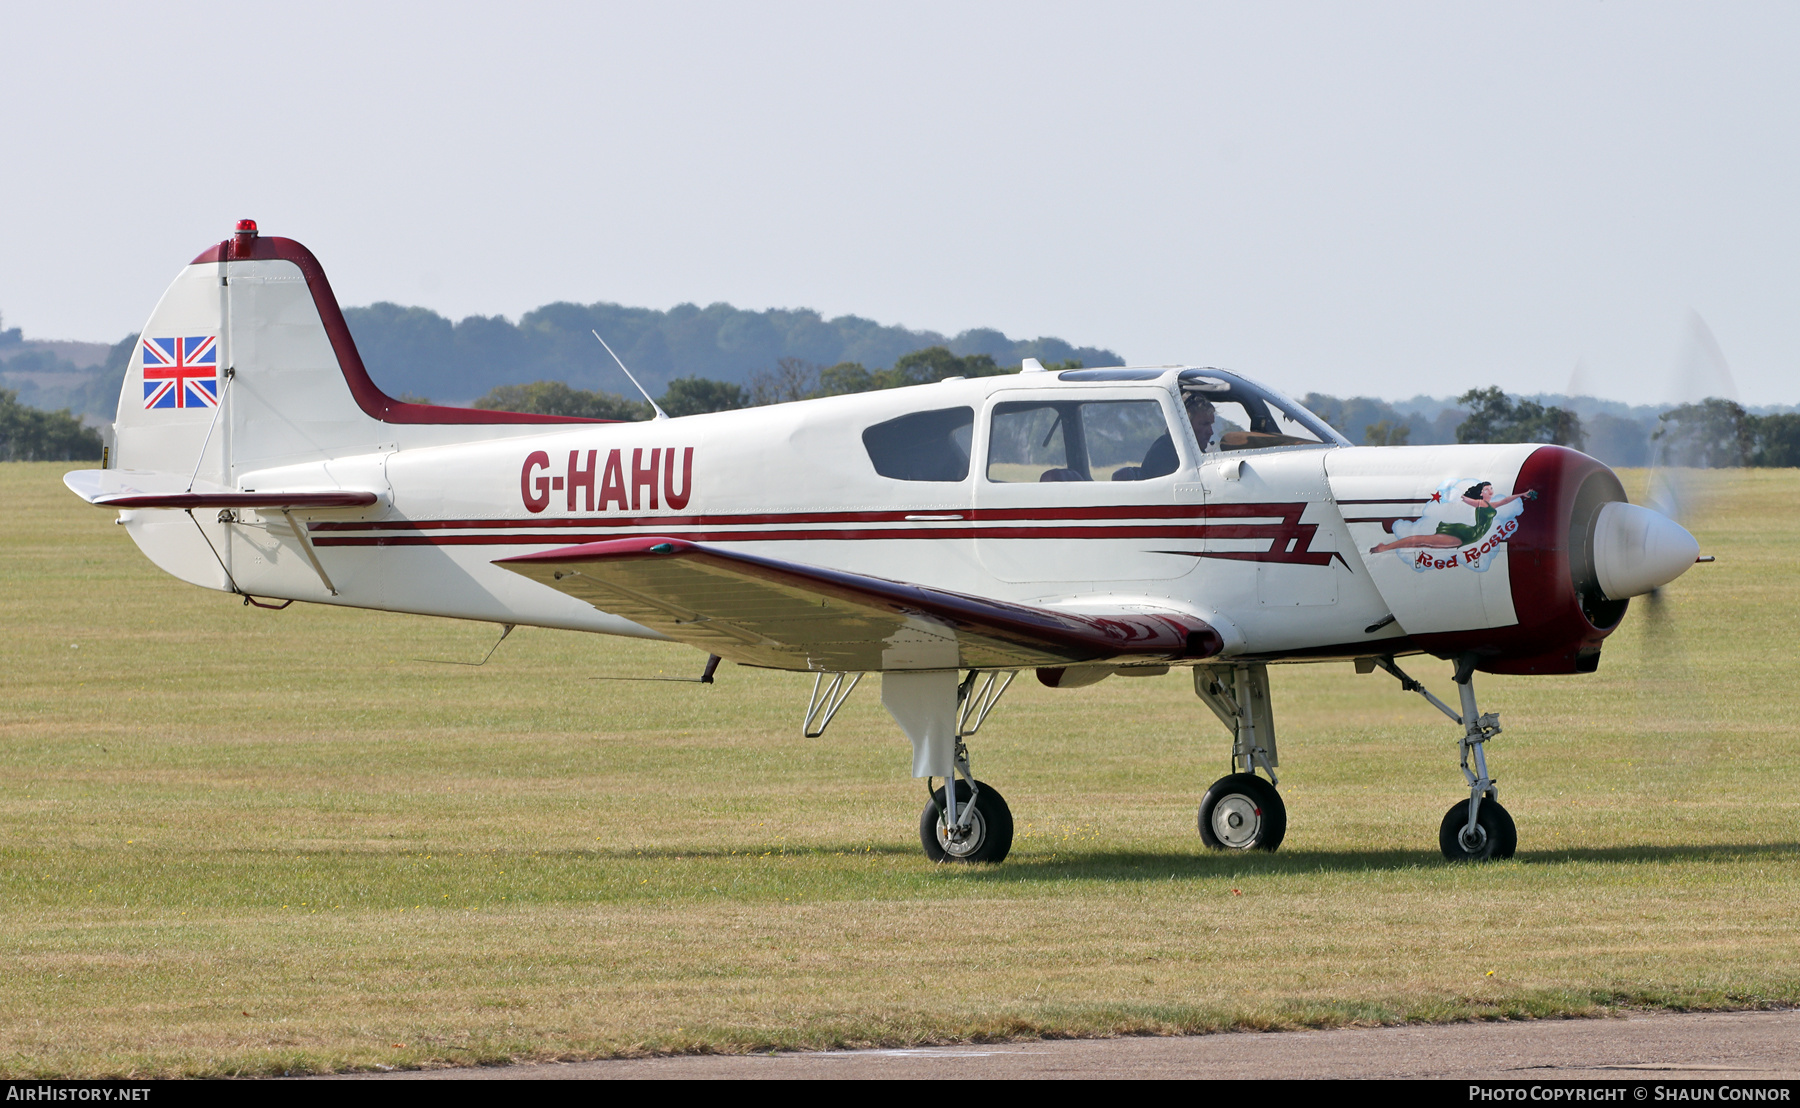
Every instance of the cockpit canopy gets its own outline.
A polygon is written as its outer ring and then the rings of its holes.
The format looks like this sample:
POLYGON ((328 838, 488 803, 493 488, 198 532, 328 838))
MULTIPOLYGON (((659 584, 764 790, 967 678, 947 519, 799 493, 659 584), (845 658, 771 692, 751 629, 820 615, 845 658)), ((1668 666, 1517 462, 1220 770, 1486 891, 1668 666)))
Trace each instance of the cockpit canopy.
MULTIPOLYGON (((1184 404, 1190 414, 1202 399, 1211 406, 1215 431, 1211 442, 1201 447, 1208 452, 1256 449, 1283 446, 1351 445, 1336 431, 1292 399, 1230 371, 1211 368, 1181 370, 1178 379, 1184 404)), ((1150 381, 1162 378, 1167 371, 1154 367, 1064 371, 1058 379, 1074 382, 1150 381)))
POLYGON ((1184 404, 1191 414, 1198 403, 1211 404, 1215 414, 1217 450, 1228 451, 1280 446, 1350 445, 1342 435, 1292 399, 1228 371, 1213 369, 1195 369, 1182 371, 1178 376, 1184 404))
MULTIPOLYGON (((1171 435, 1192 436, 1203 453, 1350 445, 1340 434, 1292 399, 1229 371, 1198 367, 1175 375, 1187 419, 1170 426, 1159 403, 1149 399, 1096 398, 1082 390, 1024 400, 999 400, 991 413, 984 477, 990 482, 1141 481, 1173 474, 1179 464, 1171 435)), ((961 482, 969 476, 975 410, 967 405, 909 413, 866 428, 861 436, 874 469, 882 476, 906 481, 961 482)), ((1168 381, 1172 368, 1077 369, 1057 374, 1061 381, 1087 383, 1168 381)))

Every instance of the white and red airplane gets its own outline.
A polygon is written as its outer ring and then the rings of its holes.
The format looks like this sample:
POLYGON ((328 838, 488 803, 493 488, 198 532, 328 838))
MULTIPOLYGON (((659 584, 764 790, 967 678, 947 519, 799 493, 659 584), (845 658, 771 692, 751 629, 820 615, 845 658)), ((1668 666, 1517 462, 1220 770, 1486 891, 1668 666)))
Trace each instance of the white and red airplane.
POLYGON ((1268 680, 1270 662, 1354 661, 1360 673, 1382 667, 1456 721, 1468 794, 1445 814, 1439 844, 1450 859, 1506 858, 1517 843, 1483 753, 1500 724, 1477 708, 1472 675, 1591 673, 1630 599, 1672 581, 1698 558, 1696 540, 1664 516, 1630 504, 1609 468, 1575 450, 1543 445, 1356 447, 1292 400, 1233 372, 1179 365, 1048 372, 1029 360, 1019 373, 672 419, 621 424, 396 402, 371 382, 319 262, 296 241, 261 236, 250 220, 182 270, 150 316, 127 373, 106 468, 68 474, 71 490, 110 510, 152 562, 180 579, 263 604, 293 600, 682 642, 732 663, 816 674, 802 730, 818 737, 863 675, 880 673, 883 703, 913 744, 912 775, 928 779, 920 839, 933 860, 1000 861, 1010 849, 1013 819, 998 789, 972 776, 967 744, 1020 670, 1058 689, 1191 667, 1198 695, 1231 732, 1231 771, 1204 794, 1198 832, 1211 848, 1274 850, 1286 832, 1268 680), (1395 666, 1408 653, 1451 660, 1461 704, 1449 708, 1395 666))

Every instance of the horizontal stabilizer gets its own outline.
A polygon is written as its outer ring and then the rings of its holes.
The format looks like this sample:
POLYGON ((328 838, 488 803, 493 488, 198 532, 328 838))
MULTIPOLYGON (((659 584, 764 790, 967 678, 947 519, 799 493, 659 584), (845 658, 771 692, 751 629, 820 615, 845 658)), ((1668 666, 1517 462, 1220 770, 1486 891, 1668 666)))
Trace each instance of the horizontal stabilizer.
POLYGON ((1063 612, 749 554, 677 539, 646 536, 592 543, 504 559, 494 563, 680 641, 739 663, 790 669, 856 672, 956 668, 1009 669, 1114 660, 1179 660, 1211 657, 1223 647, 1219 633, 1203 621, 1180 612, 1063 612))
POLYGON ((66 486, 89 503, 111 509, 158 508, 188 509, 199 508, 291 509, 349 508, 373 505, 380 497, 373 491, 337 489, 257 490, 230 490, 178 474, 125 470, 85 470, 66 473, 64 480, 66 486))

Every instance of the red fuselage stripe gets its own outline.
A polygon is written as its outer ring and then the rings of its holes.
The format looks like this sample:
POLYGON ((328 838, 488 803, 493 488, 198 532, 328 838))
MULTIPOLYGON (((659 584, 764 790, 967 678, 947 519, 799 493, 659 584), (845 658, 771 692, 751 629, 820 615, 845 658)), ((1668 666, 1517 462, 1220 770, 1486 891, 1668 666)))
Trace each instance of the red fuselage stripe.
POLYGON ((309 530, 319 532, 616 528, 725 527, 881 523, 915 523, 905 537, 911 537, 915 531, 928 536, 964 523, 984 521, 1035 522, 1141 519, 1187 519, 1191 520, 1265 518, 1297 521, 1307 506, 1304 502, 1283 503, 1188 505, 1102 506, 1063 508, 1028 508, 918 509, 865 512, 770 513, 723 515, 484 519, 314 523, 309 530), (952 519, 909 520, 908 516, 961 517, 952 519))
POLYGON ((1421 504, 1429 502, 1429 498, 1380 498, 1378 499, 1343 499, 1335 502, 1341 506, 1346 505, 1402 504, 1421 504))
POLYGON ((695 542, 987 540, 1057 541, 1074 540, 1169 540, 1192 542, 1238 540, 1267 543, 1262 550, 1166 550, 1155 553, 1314 565, 1344 560, 1340 552, 1311 550, 1318 525, 1299 523, 1307 503, 1288 503, 993 509, 952 512, 846 512, 702 516, 633 517, 533 520, 401 521, 382 523, 324 523, 312 525, 315 545, 337 547, 436 546, 572 546, 636 535, 665 535, 695 542), (908 515, 960 515, 959 519, 905 521, 908 515), (1146 518, 1170 520, 1161 523, 1111 522, 1146 518), (825 526, 821 525, 869 522, 877 526, 825 526), (762 526, 744 530, 740 523, 762 526))
MULTIPOLYGON (((1280 524, 1257 525, 1226 524, 1190 526, 1157 525, 1105 527, 844 528, 684 531, 671 536, 698 542, 782 541, 787 540, 1057 539, 1218 538, 1272 538, 1272 529, 1282 529, 1280 524)), ((536 534, 512 532, 481 534, 430 535, 414 534, 315 537, 314 544, 320 546, 580 544, 621 537, 615 532, 536 534)))

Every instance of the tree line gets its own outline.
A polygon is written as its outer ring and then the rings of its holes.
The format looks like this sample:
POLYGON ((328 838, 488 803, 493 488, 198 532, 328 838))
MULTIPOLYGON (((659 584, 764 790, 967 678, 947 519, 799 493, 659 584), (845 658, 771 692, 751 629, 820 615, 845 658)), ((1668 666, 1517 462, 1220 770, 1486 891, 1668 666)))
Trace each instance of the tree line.
MULTIPOLYGON (((901 355, 886 369, 872 369, 852 360, 825 366, 790 357, 780 358, 774 367, 751 371, 745 385, 690 375, 671 380, 656 403, 672 417, 745 408, 827 396, 866 392, 930 383, 954 377, 984 377, 1017 372, 986 354, 956 355, 948 347, 936 345, 901 355)), ((646 403, 611 392, 575 389, 560 381, 543 381, 495 388, 474 402, 475 408, 622 420, 646 420, 654 414, 646 403)), ((1045 364, 1048 371, 1082 368, 1081 358, 1045 364)))
MULTIPOLYGON (((1430 421, 1416 418, 1379 399, 1308 393, 1300 402, 1354 442, 1388 446, 1448 443, 1545 443, 1591 451, 1590 426, 1572 410, 1509 395, 1497 386, 1467 391, 1430 421)), ((854 361, 822 366, 794 358, 781 358, 773 368, 754 371, 745 385, 694 376, 672 379, 657 402, 671 417, 928 383, 952 377, 980 377, 1017 372, 988 355, 958 356, 942 345, 901 355, 888 369, 872 370, 854 361)), ((1711 398, 1662 411, 1656 428, 1644 435, 1655 457, 1618 460, 1595 454, 1611 464, 1661 464, 1698 467, 1800 466, 1800 413, 1752 414, 1733 401, 1711 398)), ((630 421, 651 418, 650 405, 615 393, 575 389, 558 380, 498 387, 473 403, 478 408, 630 421)), ((1045 366, 1058 371, 1082 367, 1078 358, 1045 366)), ((1603 414, 1595 422, 1638 425, 1634 422, 1603 414)))
POLYGON ((15 390, 0 389, 0 461, 99 461, 102 456, 103 440, 96 430, 86 426, 69 411, 48 411, 19 403, 15 390))
POLYGON ((1664 414, 1654 437, 1660 457, 1668 464, 1704 468, 1800 466, 1800 413, 1751 414, 1734 401, 1709 397, 1699 403, 1682 405, 1664 414))
POLYGON ((578 389, 603 392, 618 372, 593 335, 597 331, 650 390, 665 389, 680 376, 719 381, 753 390, 756 369, 790 362, 816 367, 856 364, 877 372, 920 348, 941 347, 959 357, 987 355, 1000 365, 1016 365, 1027 356, 1050 361, 1082 360, 1087 364, 1120 364, 1118 354, 1098 347, 1079 347, 1051 336, 1017 341, 994 329, 974 329, 952 336, 877 323, 854 315, 829 318, 809 309, 750 311, 719 302, 703 308, 686 303, 664 311, 605 303, 553 303, 523 314, 515 325, 502 316, 470 316, 455 322, 428 309, 384 302, 345 309, 346 320, 373 380, 388 393, 430 395, 449 403, 465 403, 499 386, 558 380, 578 389))
MULTIPOLYGON (((502 317, 468 317, 456 324, 427 310, 382 303, 345 311, 376 384, 406 400, 423 401, 432 384, 486 388, 473 407, 620 420, 649 419, 649 405, 604 389, 577 387, 617 368, 600 360, 586 324, 602 323, 625 343, 627 361, 643 380, 663 388, 657 403, 677 416, 1015 371, 1021 359, 1034 356, 1055 370, 1121 363, 1116 353, 1045 338, 1016 343, 997 331, 977 330, 919 347, 917 339, 943 337, 847 316, 827 320, 809 311, 746 312, 723 304, 656 311, 610 305, 549 304, 511 324, 502 317), (640 358, 647 349, 679 350, 689 366, 724 365, 728 376, 656 374, 670 363, 640 358), (870 354, 820 362, 792 352, 797 349, 864 350, 870 354), (577 363, 581 373, 528 380, 530 372, 577 363), (492 386, 494 376, 522 379, 492 386)), ((1592 409, 1604 403, 1585 398, 1586 419, 1568 407, 1510 395, 1493 386, 1466 391, 1450 407, 1437 400, 1422 412, 1374 398, 1308 393, 1300 401, 1352 441, 1376 445, 1505 442, 1551 442, 1584 450, 1610 465, 1800 466, 1800 413, 1753 414, 1732 400, 1714 398, 1661 410, 1609 405, 1624 416, 1592 409)), ((0 391, 0 459, 89 460, 100 457, 100 437, 77 417, 110 421, 138 335, 129 335, 111 347, 103 365, 86 371, 45 351, 5 351, 24 342, 18 327, 0 331, 0 354, 18 389, 0 391)))
MULTIPOLYGON (((619 375, 592 332, 599 332, 647 387, 660 393, 680 377, 739 386, 747 398, 793 391, 790 385, 769 385, 767 378, 793 376, 787 367, 801 366, 800 374, 847 365, 865 366, 871 375, 889 371, 900 358, 923 348, 942 347, 956 357, 987 356, 1000 366, 1016 366, 1024 358, 1095 365, 1121 364, 1117 352, 1051 337, 1016 340, 995 329, 976 328, 951 336, 846 315, 829 318, 809 309, 749 311, 720 302, 704 307, 686 303, 664 311, 605 303, 553 303, 526 313, 515 323, 502 316, 471 316, 455 321, 424 308, 381 302, 343 312, 364 363, 376 385, 393 396, 430 396, 450 405, 465 404, 499 387, 558 380, 577 390, 609 392, 619 375)), ((43 351, 7 350, 25 341, 18 328, 0 329, 0 370, 11 374, 1 385, 17 390, 22 403, 46 409, 67 408, 98 421, 111 419, 137 335, 129 335, 114 346, 100 367, 81 367, 43 351)), ((811 388, 849 386, 841 382, 811 388)))
POLYGON ((46 349, 15 349, 23 344, 19 327, 0 332, 0 385, 12 390, 18 403, 45 410, 69 409, 73 413, 107 421, 113 418, 129 360, 137 344, 137 334, 129 335, 111 347, 99 366, 80 366, 46 349))
POLYGON ((1585 421, 1572 410, 1510 396, 1497 386, 1469 390, 1456 399, 1461 408, 1446 409, 1423 428, 1385 402, 1362 397, 1344 400, 1321 394, 1308 394, 1301 402, 1341 431, 1368 445, 1398 445, 1440 443, 1547 443, 1581 449, 1613 465, 1659 464, 1703 468, 1800 466, 1800 413, 1753 414, 1734 401, 1714 397, 1661 411, 1653 428, 1646 429, 1636 421, 1601 413, 1585 421))

